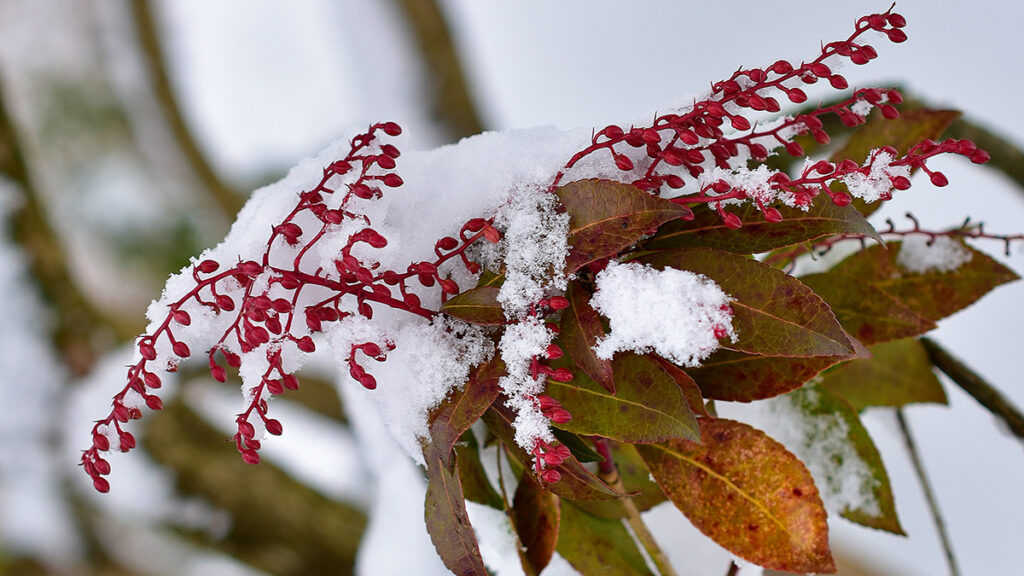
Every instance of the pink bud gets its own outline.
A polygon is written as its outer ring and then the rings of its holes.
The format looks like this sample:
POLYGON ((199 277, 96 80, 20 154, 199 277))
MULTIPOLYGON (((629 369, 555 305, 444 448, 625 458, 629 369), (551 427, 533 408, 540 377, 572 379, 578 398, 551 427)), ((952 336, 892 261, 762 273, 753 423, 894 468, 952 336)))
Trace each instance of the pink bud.
POLYGON ((96 457, 93 462, 93 465, 97 473, 105 475, 110 473, 111 469, 109 462, 99 457, 96 457))
POLYGON ((454 295, 459 293, 459 287, 457 283, 452 280, 448 279, 443 279, 439 282, 441 288, 443 292, 454 295))
POLYGON ((315 351, 315 345, 311 337, 305 336, 296 341, 296 345, 299 350, 307 353, 311 353, 315 351))
POLYGON ((208 274, 215 271, 219 268, 219 264, 216 260, 208 259, 201 262, 197 267, 198 271, 204 273, 208 274))
POLYGON ((154 395, 150 395, 145 398, 146 405, 153 410, 161 410, 163 406, 162 401, 159 397, 154 395))
POLYGON ((240 262, 237 268, 244 275, 250 277, 254 277, 260 274, 263 270, 263 266, 257 262, 249 260, 251 261, 240 262))
POLYGON ((389 173, 383 177, 382 182, 387 186, 393 188, 402 186, 404 182, 401 177, 393 173, 389 173))
POLYGON ((615 156, 615 163, 617 167, 621 170, 626 171, 631 171, 634 167, 633 162, 625 155, 620 154, 615 156))
POLYGON ((150 388, 157 389, 161 387, 161 380, 156 374, 152 373, 146 373, 144 377, 144 381, 146 386, 150 388))
POLYGON ((398 124, 394 122, 386 122, 381 126, 384 132, 388 135, 393 137, 402 134, 402 129, 398 124))
POLYGON ((184 326, 190 325, 191 321, 189 314, 185 311, 177 310, 172 313, 172 317, 173 321, 184 326))
POLYGON ((540 475, 540 479, 547 484, 551 484, 559 482, 561 478, 561 474, 557 470, 553 469, 545 469, 540 475))
POLYGON ((279 395, 284 393, 284 388, 281 380, 277 379, 268 379, 264 381, 267 391, 274 395, 279 395))
POLYGON ((365 388, 369 390, 373 390, 377 387, 377 383, 375 379, 372 375, 368 374, 364 374, 359 380, 360 384, 365 388))
POLYGON ((832 87, 838 90, 845 90, 849 85, 847 80, 841 75, 837 74, 832 76, 831 76, 829 80, 832 87))
POLYGON ((210 367, 210 372, 212 377, 219 382, 223 383, 226 382, 226 372, 224 368, 220 366, 215 364, 210 367))
POLYGON ((563 368, 558 368, 549 376, 554 380, 558 382, 567 382, 571 381, 574 377, 573 373, 569 369, 563 368))
POLYGON ((255 430, 252 424, 246 421, 239 422, 237 427, 239 432, 243 437, 248 438, 253 438, 255 435, 255 430))
POLYGON ((553 310, 562 310, 568 308, 570 303, 566 298, 559 296, 554 296, 549 299, 549 307, 553 310))
POLYGON ((799 104, 807 101, 807 96, 805 92, 798 88, 793 88, 787 91, 787 95, 791 102, 799 104))
POLYGON ((751 125, 749 121, 745 118, 741 116, 733 116, 731 119, 731 124, 734 129, 744 131, 750 129, 751 125))
POLYGON ((294 375, 290 374, 285 374, 282 378, 282 383, 285 388, 289 390, 296 391, 299 387, 299 381, 294 375))
POLYGON ((880 106, 883 117, 890 120, 895 119, 899 117, 899 112, 894 106, 887 104, 880 106))
POLYGON ((260 463, 260 457, 257 451, 251 449, 247 449, 242 451, 242 458, 245 463, 254 465, 260 463))
POLYGON ((545 395, 540 395, 536 397, 539 404, 541 412, 547 412, 557 407, 560 407, 560 404, 555 400, 549 396, 545 395))
POLYGON ((154 360, 156 357, 156 350, 152 345, 147 342, 143 342, 139 344, 139 349, 141 356, 147 360, 154 360))
POLYGON ((897 13, 892 13, 887 16, 887 19, 890 25, 896 28, 902 28, 906 26, 906 19, 901 15, 897 13))
POLYGON ((682 188, 686 184, 682 177, 673 174, 665 177, 665 183, 670 187, 674 189, 682 188))
POLYGON ((101 434, 93 434, 93 445, 96 449, 101 451, 105 451, 109 450, 109 440, 105 435, 101 434))
POLYGON ((723 222, 728 228, 733 229, 738 229, 742 226, 742 222, 739 217, 732 213, 724 213, 723 217, 723 222))
POLYGON ((553 422, 557 424, 561 424, 569 422, 572 418, 571 414, 563 408, 559 407, 552 410, 548 418, 553 422))
POLYGON ((936 171, 930 174, 930 179, 933 185, 939 187, 943 187, 948 185, 948 180, 945 175, 941 172, 936 171))
POLYGON ((436 242, 436 247, 442 250, 449 251, 455 249, 458 245, 458 240, 452 237, 444 237, 436 242))
POLYGON ((400 156, 400 152, 397 147, 390 144, 382 144, 381 149, 382 153, 392 158, 397 158, 400 156))
POLYGON ((174 353, 178 356, 182 358, 186 358, 190 356, 190 350, 188 346, 184 342, 178 341, 173 344, 172 348, 174 353))
POLYGON ((787 153, 791 156, 798 157, 803 156, 805 152, 801 145, 794 141, 786 144, 785 147, 787 153))
POLYGON ((544 463, 548 466, 558 466, 562 464, 564 460, 564 458, 552 451, 547 451, 543 456, 544 463))
POLYGON ((395 160, 391 157, 387 155, 382 154, 375 157, 376 163, 382 168, 387 169, 391 169, 395 168, 396 164, 395 160))
POLYGON ((558 346, 554 344, 550 344, 547 348, 545 354, 547 358, 552 360, 560 358, 563 356, 563 350, 558 346))
POLYGON ((134 436, 130 433, 126 432, 122 432, 119 438, 120 450, 123 452, 127 452, 132 449, 136 447, 136 440, 134 436))
POLYGON ((265 427, 268 432, 273 435, 281 435, 283 430, 282 424, 278 420, 274 419, 268 419, 265 423, 265 427))
POLYGON ((216 305, 221 309, 228 312, 232 311, 235 307, 235 303, 229 296, 225 295, 218 295, 215 299, 216 305))
POLYGON ((907 40, 907 34, 903 30, 896 28, 898 29, 892 29, 887 32, 889 39, 894 43, 901 43, 907 40))
POLYGON ((495 228, 489 225, 485 225, 483 229, 483 235, 489 242, 493 243, 497 243, 501 240, 501 235, 499 231, 495 228))
POLYGON ((781 214, 776 208, 772 207, 766 207, 763 211, 766 221, 773 223, 781 222, 783 218, 781 214))
POLYGON ((94 488, 101 493, 105 493, 109 492, 110 488, 109 482, 105 479, 101 477, 94 477, 93 482, 94 488))

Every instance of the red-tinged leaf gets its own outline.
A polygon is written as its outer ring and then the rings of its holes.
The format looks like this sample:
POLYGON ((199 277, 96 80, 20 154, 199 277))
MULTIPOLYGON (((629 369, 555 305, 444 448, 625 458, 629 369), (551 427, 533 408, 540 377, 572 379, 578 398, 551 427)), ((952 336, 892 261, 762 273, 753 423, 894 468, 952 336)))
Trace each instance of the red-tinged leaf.
POLYGON ((570 217, 568 242, 570 247, 570 252, 566 260, 566 273, 572 273, 590 262, 618 254, 624 249, 634 244, 646 235, 653 233, 663 223, 689 215, 689 210, 643 191, 632 185, 607 180, 590 179, 572 182, 561 187, 555 191, 570 217))
POLYGON ((699 530, 732 553, 746 560, 770 569, 791 572, 836 572, 828 546, 827 516, 817 489, 807 468, 780 444, 761 432, 742 423, 721 419, 701 419, 701 443, 679 440, 637 447, 653 476, 669 498, 699 530))
POLYGON ((494 401, 500 392, 498 381, 505 373, 504 363, 498 357, 477 367, 470 376, 469 380, 461 390, 455 390, 437 407, 431 411, 428 419, 431 442, 444 458, 446 465, 450 465, 452 450, 456 442, 483 414, 494 401))
MULTIPOLYGON (((619 497, 619 494, 585 468, 573 456, 555 468, 561 475, 561 481, 545 486, 552 492, 563 499, 572 500, 604 500, 619 497)), ((510 455, 526 470, 532 470, 532 456, 515 443, 512 422, 515 417, 511 409, 504 405, 504 397, 500 397, 483 416, 483 420, 490 430, 503 444, 510 455)))
MULTIPOLYGON (((651 480, 650 472, 633 445, 609 440, 612 456, 626 494, 623 498, 630 498, 639 511, 645 511, 666 500, 666 496, 659 486, 651 480)), ((603 518, 623 518, 627 513, 620 500, 592 501, 580 501, 573 504, 590 514, 603 518)))
POLYGON ((702 274, 714 281, 732 298, 733 322, 738 338, 736 343, 722 342, 725 348, 755 354, 790 357, 851 356, 854 352, 852 344, 826 303, 809 288, 784 272, 763 263, 732 253, 707 248, 677 249, 642 253, 635 260, 659 268, 670 267, 702 274))
POLYGON ((499 288, 492 286, 485 286, 470 289, 449 299, 441 305, 440 311, 448 315, 471 324, 482 325, 503 325, 507 323, 502 306, 497 299, 499 288))
POLYGON ((465 499, 500 510, 504 509, 503 501, 489 480, 480 460, 478 443, 474 434, 471 430, 466 432, 455 446, 455 450, 459 464, 458 468, 459 476, 465 499))
POLYGON ((700 367, 686 370, 699 387, 703 397, 716 400, 746 402, 774 397, 798 388, 824 370, 842 361, 842 357, 792 358, 752 355, 726 350, 720 350, 712 355, 700 367))
POLYGON ((451 469, 444 464, 444 455, 428 446, 424 451, 424 457, 426 461, 428 483, 425 502, 425 521, 428 532, 439 556, 449 570, 456 574, 462 575, 487 576, 487 572, 480 554, 474 530, 470 523, 465 507, 465 501, 457 469, 451 469))
POLYGON ((896 514, 891 486, 880 455, 854 408, 847 402, 824 387, 812 382, 797 390, 768 402, 766 406, 772 417, 760 423, 768 434, 782 442, 807 466, 815 480, 827 508, 858 524, 902 535, 904 534, 896 514))
POLYGON ((616 393, 612 394, 584 374, 577 373, 571 381, 562 383, 549 378, 545 393, 558 401, 572 416, 572 420, 555 426, 580 435, 595 435, 627 442, 655 442, 671 438, 697 438, 699 434, 695 418, 677 383, 653 359, 630 353, 618 353, 613 361, 614 380, 618 383, 616 393))
POLYGON ((512 517, 520 542, 525 548, 521 559, 529 566, 523 566, 527 573, 538 574, 547 566, 553 556, 558 539, 561 513, 559 498, 551 492, 543 488, 533 479, 531 474, 522 474, 513 499, 512 517))
POLYGON ((557 550, 572 566, 584 576, 653 576, 635 542, 620 520, 599 518, 588 514, 567 502, 563 502, 560 529, 557 550))
POLYGON ((801 277, 800 280, 812 289, 826 301, 847 333, 857 338, 865 345, 869 345, 923 334, 935 328, 934 322, 918 314, 877 286, 864 281, 864 277, 853 277, 838 270, 801 277))
POLYGON ((569 448, 574 457, 582 463, 591 462, 600 462, 605 459, 598 453, 594 449, 588 441, 573 433, 556 428, 552 428, 552 432, 558 440, 568 448, 569 448))
POLYGON ((825 373, 821 381, 822 386, 840 396, 858 410, 873 406, 892 406, 897 407, 912 403, 947 403, 947 397, 940 382, 931 369, 931 362, 922 344, 917 339, 912 338, 875 345, 869 348, 873 358, 852 360, 825 373))
POLYGON ((878 245, 859 252, 843 260, 830 272, 865 283, 871 283, 884 291, 917 314, 933 321, 942 319, 972 304, 989 291, 1002 284, 1019 279, 1017 274, 982 252, 965 245, 964 249, 970 253, 970 260, 954 270, 946 272, 934 271, 923 273, 909 271, 898 264, 902 242, 889 242, 886 247, 878 245))
POLYGON ((615 390, 611 361, 597 357, 592 347, 606 334, 599 314, 589 305, 589 294, 576 282, 571 282, 566 296, 570 304, 568 308, 563 311, 560 326, 560 334, 556 342, 579 369, 610 392, 614 394, 615 390))
MULTIPOLYGON (((861 164, 867 159, 873 149, 889 146, 895 147, 900 155, 906 154, 910 147, 924 140, 929 139, 938 141, 951 123, 959 116, 961 112, 950 110, 919 109, 901 109, 899 118, 890 120, 877 115, 851 135, 843 147, 833 153, 830 160, 835 163, 848 159, 861 164)), ((880 203, 867 204, 857 198, 852 204, 866 216, 871 214, 879 207, 880 203)))
POLYGON ((753 202, 729 209, 744 223, 740 229, 727 227, 719 214, 705 205, 693 208, 694 219, 690 221, 680 220, 671 221, 662 226, 654 236, 643 244, 642 250, 658 250, 683 247, 706 247, 746 254, 761 253, 838 234, 862 235, 867 237, 878 238, 877 230, 852 206, 840 207, 829 201, 814 202, 807 212, 784 206, 777 207, 783 218, 782 222, 768 223, 753 202))
POLYGON ((686 371, 658 355, 653 353, 648 355, 651 359, 655 360, 658 364, 676 383, 682 393, 694 415, 699 416, 707 416, 701 390, 694 380, 686 371))

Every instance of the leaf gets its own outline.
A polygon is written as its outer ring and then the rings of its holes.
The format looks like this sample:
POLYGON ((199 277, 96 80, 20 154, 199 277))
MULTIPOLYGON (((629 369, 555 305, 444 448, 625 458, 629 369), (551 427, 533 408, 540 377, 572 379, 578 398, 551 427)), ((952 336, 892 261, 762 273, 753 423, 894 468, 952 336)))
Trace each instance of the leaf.
POLYGON ((532 569, 526 573, 539 574, 548 564, 553 556, 558 539, 561 513, 559 499, 551 492, 542 488, 533 479, 531 474, 522 474, 513 499, 512 518, 521 543, 525 548, 523 559, 532 569))
POLYGON ((937 327, 934 322, 918 314, 877 286, 864 281, 863 277, 854 278, 838 270, 801 277, 801 281, 811 288, 826 301, 845 330, 867 345, 920 335, 937 327))
POLYGON ((658 250, 682 247, 706 247, 744 254, 761 253, 838 234, 861 235, 879 239, 876 229, 852 206, 839 207, 831 202, 823 201, 812 204, 806 212, 799 209, 782 206, 777 207, 783 218, 782 222, 773 223, 765 221, 763 216, 752 202, 729 209, 744 222, 742 228, 734 229, 727 227, 718 213, 705 205, 693 207, 694 219, 690 221, 674 220, 663 225, 654 236, 643 244, 642 250, 658 250))
POLYGON ((765 264, 732 253, 706 248, 676 249, 642 253, 635 260, 661 269, 667 266, 702 274, 713 280, 732 298, 733 324, 738 336, 737 343, 722 343, 723 348, 756 354, 792 357, 839 356, 848 357, 854 353, 853 346, 825 302, 810 289, 788 274, 765 264))
MULTIPOLYGON (((659 486, 651 480, 649 470, 632 444, 609 441, 612 455, 626 495, 622 498, 630 498, 639 511, 645 511, 666 500, 666 496, 659 486)), ((625 517, 627 512, 619 500, 581 501, 573 503, 579 508, 594 516, 616 519, 625 517)))
POLYGON ((830 272, 864 283, 869 283, 881 289, 914 312, 932 321, 940 320, 972 304, 989 291, 1002 284, 1019 279, 1018 275, 984 253, 965 245, 965 249, 971 253, 971 260, 953 271, 918 273, 906 270, 897 263, 902 242, 889 242, 886 247, 876 245, 852 255, 841 262, 830 272))
POLYGON ((843 399, 826 388, 812 382, 803 387, 773 401, 777 405, 782 405, 781 409, 768 408, 783 432, 774 438, 781 440, 807 465, 816 481, 827 507, 853 522, 869 527, 904 535, 896 513, 891 485, 878 451, 854 408, 843 399))
POLYGON ((694 380, 681 368, 660 356, 652 353, 647 356, 654 360, 676 383, 682 393, 688 404, 692 413, 697 416, 707 416, 701 391, 694 380))
POLYGON ((458 472, 465 499, 474 502, 485 505, 498 510, 504 510, 504 502, 492 485, 480 461, 479 448, 475 435, 471 430, 467 430, 455 446, 455 452, 459 463, 458 472))
POLYGON ((585 375, 578 372, 570 382, 547 381, 545 393, 559 402, 572 416, 571 420, 554 426, 581 435, 595 435, 627 442, 655 442, 671 438, 697 438, 699 434, 695 418, 678 385, 656 362, 647 357, 629 353, 618 353, 612 362, 614 379, 618 384, 618 390, 614 395, 585 375))
POLYGON ((947 404, 947 399, 943 387, 931 369, 931 362, 923 345, 917 339, 911 338, 876 345, 869 348, 874 357, 867 359, 855 359, 825 373, 821 381, 822 386, 843 398, 858 410, 873 406, 903 406, 907 404, 929 402, 947 404))
POLYGON ((570 247, 570 252, 566 259, 566 273, 570 274, 590 262, 615 255, 657 229, 662 223, 689 215, 690 211, 672 202, 647 193, 632 185, 607 180, 587 179, 566 184, 555 191, 570 217, 568 242, 570 247))
MULTIPOLYGON (((940 140, 947 127, 961 114, 957 111, 920 108, 919 109, 901 110, 899 119, 889 120, 876 113, 873 119, 854 132, 844 146, 832 154, 830 160, 835 163, 849 159, 861 164, 869 157, 871 150, 888 145, 894 147, 900 155, 906 154, 910 147, 926 139, 940 140)), ((852 204, 866 216, 877 210, 881 203, 867 204, 857 198, 852 204)))
POLYGON ((630 534, 620 520, 598 518, 590 515, 567 502, 563 502, 561 521, 557 550, 572 566, 584 576, 604 576, 611 574, 618 576, 653 576, 630 534))
POLYGON ((480 554, 474 530, 470 523, 465 506, 465 502, 457 470, 444 465, 445 457, 435 448, 428 444, 423 453, 427 464, 427 475, 428 483, 425 502, 425 522, 432 541, 440 557, 448 569, 457 574, 486 576, 487 572, 480 554))
MULTIPOLYGON (((574 500, 602 500, 616 498, 619 494, 598 478, 583 467, 575 457, 571 457, 555 468, 561 475, 561 481, 546 485, 549 490, 563 499, 574 500)), ((504 397, 500 397, 484 415, 483 420, 488 428, 503 444, 510 455, 526 470, 532 470, 532 456, 515 443, 512 423, 514 416, 511 409, 504 405, 504 397)))
POLYGON ((599 314, 589 305, 589 296, 578 282, 571 282, 566 295, 570 306, 561 313, 560 334, 556 342, 562 347, 564 353, 574 361, 574 365, 613 394, 615 391, 611 362, 597 357, 593 349, 599 340, 606 335, 599 314))
POLYGON ((707 359, 702 366, 687 371, 699 387, 703 397, 716 400, 746 402, 774 397, 798 388, 824 370, 842 361, 842 357, 804 358, 792 358, 752 355, 726 350, 720 350, 707 359))
POLYGON ((428 419, 431 442, 443 457, 446 465, 450 465, 452 450, 456 442, 483 414, 499 395, 500 391, 498 381, 505 373, 504 363, 496 357, 490 361, 478 366, 471 375, 469 380, 461 390, 456 389, 437 407, 430 412, 428 419))
POLYGON ((605 459, 591 447, 588 442, 583 439, 579 436, 570 432, 556 428, 552 428, 552 432, 555 437, 570 450, 574 457, 582 463, 591 462, 600 462, 605 459))
POLYGON ((454 296, 443 303, 440 308, 441 312, 470 324, 483 325, 505 325, 507 321, 502 307, 497 298, 500 288, 493 286, 483 286, 470 289, 454 296))
POLYGON ((656 480, 669 498, 699 530, 729 551, 746 560, 770 569, 791 572, 836 572, 828 547, 828 530, 825 510, 811 476, 803 464, 780 444, 759 431, 739 422, 709 418, 701 420, 701 444, 681 439, 653 445, 638 445, 637 449, 656 480))

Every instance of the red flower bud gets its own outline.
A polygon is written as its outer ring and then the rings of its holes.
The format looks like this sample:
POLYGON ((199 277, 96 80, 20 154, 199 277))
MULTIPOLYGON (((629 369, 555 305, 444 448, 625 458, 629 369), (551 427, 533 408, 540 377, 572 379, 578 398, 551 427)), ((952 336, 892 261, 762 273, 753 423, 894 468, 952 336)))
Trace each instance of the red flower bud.
POLYGON ((569 422, 572 418, 571 414, 563 408, 559 407, 552 410, 548 418, 553 422, 557 424, 563 424, 569 422))
POLYGON ((742 226, 742 222, 739 217, 732 213, 723 213, 722 218, 723 218, 723 222, 728 228, 733 229, 738 229, 742 226))
POLYGON ((215 299, 216 305, 221 309, 228 312, 232 311, 235 307, 235 303, 229 296, 225 295, 218 295, 215 299))
POLYGON ((401 177, 393 173, 389 173, 383 177, 382 181, 385 185, 389 187, 394 188, 402 186, 404 182, 401 177))
POLYGON ((101 477, 94 477, 93 482, 94 488, 101 493, 105 493, 109 492, 110 488, 109 482, 105 479, 101 477))
POLYGON ((188 313, 184 311, 179 310, 172 312, 172 317, 173 321, 184 326, 190 325, 191 319, 188 313))
POLYGON ((147 342, 143 342, 139 344, 139 349, 141 356, 147 360, 154 360, 157 354, 155 349, 152 345, 147 342))
POLYGON ((281 380, 283 385, 286 389, 294 391, 299 388, 299 381, 294 375, 290 374, 285 374, 281 380))
POLYGON ((495 228, 489 225, 485 225, 483 229, 483 235, 489 242, 493 243, 497 243, 501 240, 501 235, 499 231, 495 228))
POLYGON ((224 368, 220 366, 215 364, 210 367, 211 376, 217 381, 222 383, 226 382, 226 372, 224 368))
POLYGON ((162 401, 159 397, 154 395, 149 395, 151 396, 146 396, 145 400, 146 404, 150 409, 155 410, 161 410, 163 406, 162 401))
POLYGON ((561 478, 561 474, 557 470, 553 469, 547 469, 540 473, 540 479, 547 484, 551 484, 559 482, 561 478))
POLYGON ((186 358, 190 356, 190 350, 188 346, 184 342, 178 341, 173 344, 172 348, 174 353, 178 356, 182 358, 186 358))
POLYGON ((136 440, 134 436, 130 433, 126 432, 121 432, 119 439, 119 447, 122 452, 127 452, 132 449, 136 447, 136 440))
POLYGON ((96 449, 101 451, 105 451, 109 450, 109 440, 105 435, 97 433, 93 435, 93 445, 96 449))
POLYGON ((948 180, 945 175, 941 172, 936 171, 930 174, 930 179, 933 185, 939 187, 943 187, 948 185, 948 180))
POLYGON ((567 299, 561 296, 554 296, 548 299, 548 306, 553 310, 562 310, 568 308, 570 303, 567 299))
POLYGON ((260 463, 260 457, 257 451, 250 449, 241 451, 243 461, 248 464, 254 465, 260 463))
POLYGON ((625 155, 620 154, 615 156, 615 163, 617 167, 621 170, 626 171, 631 171, 634 167, 633 162, 625 155))
POLYGON ((156 389, 161 388, 161 380, 156 374, 152 373, 145 373, 144 379, 145 385, 151 388, 156 389))
POLYGON ((208 274, 215 271, 219 268, 219 264, 216 260, 208 259, 203 261, 197 266, 197 270, 202 273, 208 274))
POLYGON ((265 427, 268 433, 275 435, 281 435, 283 431, 283 427, 279 420, 273 419, 268 419, 265 423, 265 427))
POLYGON ((398 124, 394 122, 387 122, 381 125, 384 132, 388 135, 393 137, 402 134, 402 129, 398 124))
POLYGON ((284 388, 281 380, 277 379, 268 379, 264 381, 267 391, 274 395, 279 395, 284 393, 284 388))

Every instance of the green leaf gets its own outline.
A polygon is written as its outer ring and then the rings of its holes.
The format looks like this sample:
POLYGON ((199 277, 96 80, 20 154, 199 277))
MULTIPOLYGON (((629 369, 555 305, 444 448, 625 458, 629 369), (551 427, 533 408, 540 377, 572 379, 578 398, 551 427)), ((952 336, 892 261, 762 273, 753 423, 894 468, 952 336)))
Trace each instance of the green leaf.
MULTIPOLYGON (((563 499, 574 500, 604 500, 619 497, 618 493, 590 472, 574 457, 570 457, 554 469, 561 473, 561 481, 546 485, 549 490, 563 499)), ((515 443, 512 423, 515 417, 511 409, 504 405, 504 397, 500 397, 484 415, 483 419, 489 430, 502 442, 510 456, 516 460, 525 470, 532 470, 533 457, 515 443)))
POLYGON ((852 206, 839 207, 828 201, 819 201, 810 206, 808 211, 782 206, 777 207, 784 219, 774 224, 766 221, 753 202, 730 208, 743 222, 742 228, 734 229, 727 227, 718 213, 705 205, 693 207, 694 219, 690 221, 676 220, 664 224, 654 236, 643 244, 642 250, 658 250, 682 247, 705 247, 746 254, 761 253, 838 234, 850 234, 878 238, 877 230, 852 206))
POLYGON ((854 353, 853 346, 826 303, 809 288, 784 272, 767 265, 732 253, 706 248, 676 249, 643 253, 635 259, 659 269, 670 267, 702 274, 713 280, 732 298, 733 322, 738 338, 736 343, 722 342, 724 348, 755 354, 792 357, 840 356, 847 357, 854 353))
POLYGON ((746 560, 770 569, 791 572, 835 572, 835 567, 828 548, 828 530, 825 510, 811 476, 803 464, 780 444, 759 431, 742 423, 721 419, 701 419, 701 443, 679 440, 636 446, 655 479, 669 498, 699 530, 732 553, 746 560))
POLYGON ((614 379, 618 384, 616 393, 612 394, 584 374, 577 372, 570 382, 547 381, 545 393, 558 401, 573 416, 570 421, 555 426, 580 435, 595 435, 627 442, 655 442, 671 438, 697 438, 699 433, 695 418, 678 385, 653 359, 630 353, 618 353, 612 362, 614 379))
POLYGON ((571 282, 566 295, 570 305, 562 313, 559 336, 555 343, 560 345, 565 355, 571 358, 576 367, 610 392, 615 392, 612 368, 610 360, 598 358, 592 347, 606 335, 599 314, 589 305, 589 296, 578 282, 571 282))
POLYGON ((556 428, 552 428, 552 432, 557 439, 568 448, 575 458, 582 463, 591 462, 600 462, 605 459, 591 447, 589 442, 577 435, 567 431, 556 428))
POLYGON ((561 521, 557 550, 575 569, 585 576, 605 576, 611 574, 618 576, 653 576, 630 534, 620 520, 598 518, 590 515, 567 502, 563 502, 561 521))
POLYGON ((907 404, 931 402, 945 404, 947 400, 943 387, 931 369, 931 362, 923 345, 917 339, 912 338, 875 345, 869 348, 873 358, 852 360, 825 373, 821 381, 822 386, 839 395, 858 410, 873 406, 903 406, 907 404))
POLYGON ((539 486, 530 473, 521 475, 513 500, 512 517, 520 542, 525 548, 521 559, 528 565, 527 573, 538 574, 547 566, 553 556, 558 539, 561 513, 559 499, 551 492, 539 486))
MULTIPOLYGON (((910 147, 926 139, 940 140, 947 127, 961 114, 957 110, 901 109, 899 118, 891 120, 886 119, 879 114, 875 114, 872 120, 853 133, 844 146, 833 153, 830 160, 837 163, 845 159, 849 159, 861 164, 869 157, 871 150, 885 146, 893 146, 900 155, 906 154, 910 147)), ((866 216, 877 210, 881 203, 867 204, 857 198, 852 204, 866 216)))
POLYGON ((889 242, 886 247, 877 245, 861 251, 840 262, 833 270, 834 274, 863 283, 869 283, 881 289, 914 312, 932 321, 940 320, 972 304, 989 291, 1002 284, 1019 279, 1018 275, 984 253, 965 245, 972 258, 955 270, 947 272, 936 271, 921 273, 909 271, 898 264, 899 251, 902 247, 902 242, 889 242))
POLYGON ((854 408, 843 399, 826 388, 813 382, 784 396, 769 401, 768 408, 773 416, 771 425, 766 424, 768 433, 772 433, 776 423, 781 431, 775 438, 782 441, 802 460, 812 473, 828 507, 839 511, 840 515, 858 524, 903 535, 896 513, 890 482, 878 451, 854 408))
POLYGON ((688 209, 643 191, 632 185, 607 180, 587 179, 566 184, 555 191, 570 217, 568 242, 570 247, 570 252, 566 260, 566 273, 572 273, 590 262, 615 255, 657 229, 662 223, 686 216, 690 213, 688 209))
POLYGON ((455 451, 459 464, 458 468, 459 476, 465 499, 480 504, 499 510, 504 510, 504 504, 502 499, 490 482, 480 460, 479 447, 475 436, 472 430, 468 430, 463 435, 460 440, 455 446, 455 451))
POLYGON ((647 356, 654 360, 676 383, 682 393, 688 404, 692 413, 697 416, 707 416, 701 390, 691 376, 685 371, 671 362, 656 354, 651 353, 647 356))
MULTIPOLYGON (((623 498, 630 498, 639 511, 645 511, 666 500, 666 496, 659 486, 651 480, 649 470, 632 444, 609 441, 611 453, 626 494, 623 498)), ((624 518, 627 512, 621 503, 620 500, 592 501, 579 501, 574 505, 590 514, 603 518, 624 518)))
POLYGON ((429 535, 439 555, 446 567, 456 574, 488 576, 482 560, 474 531, 465 508, 465 501, 457 469, 446 467, 444 455, 430 445, 424 449, 424 455, 427 465, 427 475, 428 483, 425 502, 425 521, 429 535))
POLYGON ((478 420, 499 395, 500 391, 498 381, 505 373, 504 363, 499 358, 495 358, 477 367, 461 390, 456 389, 437 407, 431 410, 428 419, 431 441, 445 460, 445 464, 449 465, 453 447, 458 439, 478 420))
POLYGON ((824 370, 842 361, 842 357, 796 358, 752 355, 726 350, 720 350, 709 357, 700 367, 686 370, 699 387, 704 397, 716 400, 746 402, 774 397, 798 388, 824 370))
POLYGON ((863 277, 853 277, 839 269, 833 271, 801 277, 801 281, 811 288, 827 302, 845 330, 867 345, 920 335, 936 327, 934 322, 918 314, 881 288, 865 281, 863 277))
POLYGON ((497 298, 500 288, 493 286, 483 286, 470 289, 454 296, 443 303, 440 308, 441 312, 470 324, 483 325, 503 325, 507 323, 503 309, 497 298))

